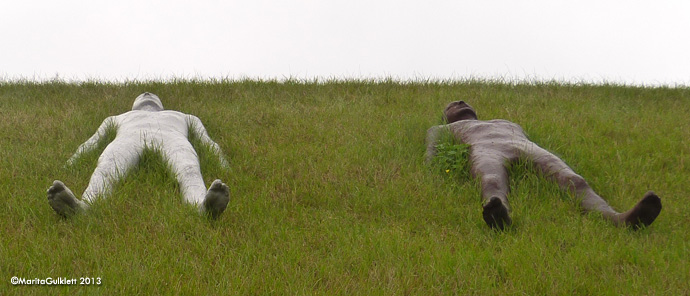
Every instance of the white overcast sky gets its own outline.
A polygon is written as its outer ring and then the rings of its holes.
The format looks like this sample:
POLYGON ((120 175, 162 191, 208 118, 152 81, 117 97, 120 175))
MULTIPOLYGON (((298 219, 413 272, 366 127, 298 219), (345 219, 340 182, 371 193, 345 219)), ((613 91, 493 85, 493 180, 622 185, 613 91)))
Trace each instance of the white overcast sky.
POLYGON ((640 85, 690 85, 690 1, 609 1, 605 0, 565 1, 461 1, 427 0, 270 1, 258 0, 232 1, 63 0, 59 1, 25 0, 2 0, 0 4, 0 80, 27 79, 50 79, 58 75, 65 80, 138 80, 178 78, 332 78, 461 79, 470 77, 483 78, 534 79, 579 82, 613 82, 640 85))

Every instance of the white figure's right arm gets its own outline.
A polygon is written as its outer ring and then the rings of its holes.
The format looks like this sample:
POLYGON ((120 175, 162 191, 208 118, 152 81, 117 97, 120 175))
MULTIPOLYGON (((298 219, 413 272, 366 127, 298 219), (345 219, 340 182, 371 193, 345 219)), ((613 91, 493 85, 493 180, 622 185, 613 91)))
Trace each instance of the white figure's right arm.
POLYGON ((112 127, 116 127, 116 123, 115 116, 109 116, 103 121, 97 130, 95 134, 91 136, 88 140, 80 145, 75 153, 71 156, 67 162, 68 167, 69 166, 73 165, 77 158, 82 154, 90 151, 94 149, 98 144, 101 139, 106 133, 108 129, 112 127))

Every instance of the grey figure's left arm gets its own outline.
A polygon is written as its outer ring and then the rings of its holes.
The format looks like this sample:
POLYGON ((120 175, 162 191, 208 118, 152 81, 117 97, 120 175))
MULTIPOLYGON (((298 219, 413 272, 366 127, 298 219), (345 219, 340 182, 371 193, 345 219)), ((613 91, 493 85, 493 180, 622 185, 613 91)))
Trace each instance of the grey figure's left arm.
POLYGON ((107 132, 109 128, 116 128, 116 120, 115 116, 109 116, 103 121, 99 127, 94 135, 93 135, 86 141, 80 145, 75 153, 69 158, 67 162, 67 166, 72 166, 81 154, 88 152, 94 149, 98 144, 101 139, 107 132))
POLYGON ((218 158, 221 166, 226 169, 230 167, 222 152, 219 145, 210 138, 203 124, 199 118, 193 115, 188 115, 188 123, 191 129, 194 133, 200 140, 203 144, 208 146, 218 158))

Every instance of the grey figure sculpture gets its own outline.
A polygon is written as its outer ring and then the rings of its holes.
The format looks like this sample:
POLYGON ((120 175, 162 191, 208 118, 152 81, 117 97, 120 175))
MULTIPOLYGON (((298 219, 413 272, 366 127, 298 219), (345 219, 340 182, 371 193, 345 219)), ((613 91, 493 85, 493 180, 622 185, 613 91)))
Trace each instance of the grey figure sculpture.
POLYGON ((641 200, 629 211, 622 213, 616 211, 588 185, 586 181, 558 157, 529 140, 520 126, 505 120, 495 120, 483 121, 479 120, 474 109, 462 100, 449 103, 443 112, 448 125, 434 126, 428 130, 426 140, 427 144, 426 161, 430 161, 436 153, 436 146, 442 131, 447 128, 455 138, 470 146, 471 175, 480 180, 483 200, 483 219, 492 228, 502 229, 511 223, 509 203, 507 197, 509 190, 509 177, 506 165, 519 160, 530 161, 548 179, 556 182, 562 190, 567 190, 577 197, 583 211, 601 213, 605 219, 619 226, 627 226, 635 229, 650 225, 660 213, 662 207, 660 198, 651 191, 647 192, 641 200))

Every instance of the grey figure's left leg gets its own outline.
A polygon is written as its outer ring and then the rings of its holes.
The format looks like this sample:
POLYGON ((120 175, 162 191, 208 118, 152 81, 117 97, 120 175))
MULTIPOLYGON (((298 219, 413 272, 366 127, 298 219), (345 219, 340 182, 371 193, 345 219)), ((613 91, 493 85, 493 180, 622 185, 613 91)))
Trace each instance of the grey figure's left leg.
POLYGON ((561 189, 571 191, 576 197, 580 198, 580 205, 585 211, 600 212, 604 218, 619 226, 629 226, 635 229, 652 224, 661 211, 661 202, 659 197, 651 191, 647 192, 642 199, 629 211, 622 213, 617 212, 602 198, 595 192, 581 176, 577 174, 566 164, 561 159, 544 149, 535 145, 528 152, 528 158, 534 162, 536 166, 547 178, 555 181, 561 189))

